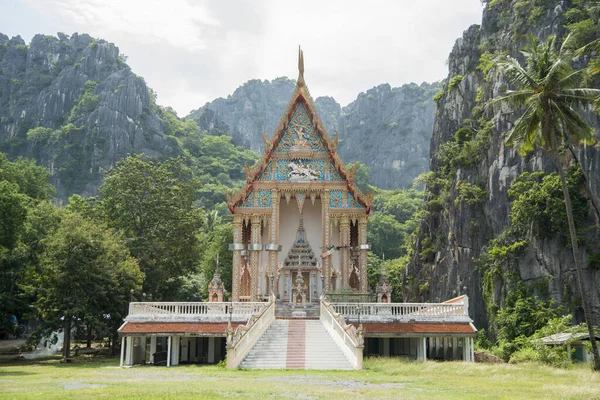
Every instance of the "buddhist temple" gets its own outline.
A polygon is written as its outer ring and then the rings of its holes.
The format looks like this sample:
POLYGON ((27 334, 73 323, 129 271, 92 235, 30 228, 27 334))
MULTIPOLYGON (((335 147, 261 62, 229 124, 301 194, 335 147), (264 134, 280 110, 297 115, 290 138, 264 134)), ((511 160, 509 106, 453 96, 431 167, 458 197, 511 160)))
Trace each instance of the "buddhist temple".
POLYGON ((265 154, 255 167, 247 170, 247 182, 243 190, 229 197, 228 205, 234 219, 233 268, 233 284, 232 293, 234 301, 255 301, 267 298, 273 285, 276 298, 291 303, 293 276, 298 270, 302 272, 310 302, 318 302, 319 294, 340 289, 351 289, 365 293, 369 290, 367 283, 367 220, 373 200, 361 192, 353 182, 355 171, 345 167, 337 152, 337 135, 331 139, 319 118, 304 79, 303 53, 299 50, 299 74, 296 87, 278 126, 270 140, 264 135, 265 154))
POLYGON ((473 339, 477 332, 469 315, 469 298, 465 295, 440 303, 393 303, 391 286, 384 268, 375 289, 376 297, 370 297, 367 276, 367 222, 373 199, 359 190, 354 182, 355 171, 345 167, 337 152, 338 136, 330 137, 320 120, 305 82, 303 52, 299 50, 297 84, 280 122, 270 139, 263 133, 264 154, 255 166, 246 170, 246 183, 241 191, 228 195, 228 205, 233 217, 233 243, 229 244, 233 255, 232 286, 229 294, 220 277, 218 261, 213 278, 208 284, 209 302, 131 302, 128 314, 118 332, 122 338, 121 366, 150 363, 172 366, 182 363, 214 363, 225 360, 228 368, 362 369, 364 356, 400 356, 424 361, 428 359, 474 361, 473 339))

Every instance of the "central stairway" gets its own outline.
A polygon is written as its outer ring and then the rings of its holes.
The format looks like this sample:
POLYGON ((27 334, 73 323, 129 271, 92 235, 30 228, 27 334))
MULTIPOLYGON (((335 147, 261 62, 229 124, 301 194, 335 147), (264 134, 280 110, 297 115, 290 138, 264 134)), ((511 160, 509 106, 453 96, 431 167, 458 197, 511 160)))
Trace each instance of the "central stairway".
POLYGON ((275 320, 251 350, 241 364, 239 368, 254 369, 278 369, 282 368, 297 369, 339 369, 348 370, 353 369, 351 364, 344 354, 326 330, 320 320, 291 319, 293 320, 275 320))

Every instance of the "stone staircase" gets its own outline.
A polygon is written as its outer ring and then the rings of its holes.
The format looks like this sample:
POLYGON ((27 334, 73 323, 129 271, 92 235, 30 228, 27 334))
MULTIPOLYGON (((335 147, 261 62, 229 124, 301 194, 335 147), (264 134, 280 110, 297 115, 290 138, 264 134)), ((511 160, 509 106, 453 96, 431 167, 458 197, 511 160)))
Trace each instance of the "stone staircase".
POLYGON ((300 319, 319 319, 320 313, 320 303, 308 303, 305 308, 300 306, 293 308, 291 303, 284 303, 278 300, 276 304, 275 314, 277 318, 282 319, 287 319, 298 318, 296 315, 300 314, 300 319))
POLYGON ((274 321, 241 363, 240 368, 253 369, 279 369, 283 368, 296 369, 332 369, 347 370, 354 369, 342 351, 327 332, 321 321, 300 319, 284 320, 279 319, 274 321))

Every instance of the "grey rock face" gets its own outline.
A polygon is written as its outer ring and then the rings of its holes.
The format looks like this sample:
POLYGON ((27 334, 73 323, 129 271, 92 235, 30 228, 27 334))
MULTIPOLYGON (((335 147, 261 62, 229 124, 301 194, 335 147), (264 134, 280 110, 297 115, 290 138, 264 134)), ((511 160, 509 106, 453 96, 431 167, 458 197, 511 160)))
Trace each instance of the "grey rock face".
MULTIPOLYGON (((507 191, 515 178, 524 172, 544 171, 553 172, 556 168, 548 157, 539 151, 523 158, 513 149, 505 146, 502 133, 508 130, 515 116, 497 106, 485 116, 494 121, 491 143, 482 161, 477 165, 458 169, 453 181, 451 199, 442 211, 435 213, 423 222, 421 235, 417 241, 417 254, 406 269, 407 282, 414 277, 421 286, 427 282, 427 291, 419 293, 405 289, 406 300, 422 299, 432 301, 448 299, 464 293, 470 296, 471 315, 479 328, 486 328, 488 322, 482 290, 482 278, 474 259, 481 255, 483 247, 510 225, 509 216, 511 204, 507 191), (477 183, 488 192, 482 203, 470 204, 459 199, 456 185, 459 180, 477 183), (434 254, 423 259, 418 256, 418 251, 423 249, 430 235, 437 235, 442 240, 434 254)), ((431 170, 438 173, 441 167, 434 156, 442 144, 448 141, 472 114, 477 104, 477 90, 483 90, 485 99, 497 96, 502 83, 488 84, 477 67, 482 45, 508 51, 515 57, 520 57, 518 50, 523 44, 514 40, 510 27, 514 20, 500 22, 497 10, 486 8, 481 27, 475 25, 466 30, 461 38, 456 41, 449 58, 449 73, 447 82, 457 75, 464 76, 456 89, 446 93, 437 103, 433 135, 431 139, 431 170)), ((541 237, 533 233, 528 239, 529 245, 524 253, 514 262, 520 278, 533 292, 542 297, 555 299, 560 303, 572 303, 578 292, 572 252, 565 239, 557 237, 541 237), (547 285, 547 291, 536 289, 547 285)), ((581 146, 577 152, 584 171, 590 179, 592 194, 600 199, 600 150, 598 146, 581 146)), ((600 271, 587 267, 587 248, 582 248, 585 284, 592 303, 596 325, 600 320, 600 271)), ((562 15, 568 7, 556 8, 553 3, 537 25, 528 27, 536 37, 544 37, 551 33, 561 33, 562 15)), ((495 283, 493 301, 502 306, 507 291, 514 287, 514 283, 499 278, 495 283)), ((597 116, 587 113, 586 117, 598 133, 600 126, 597 116)), ((571 310, 580 321, 583 317, 581 308, 576 306, 571 310)))
POLYGON ((58 37, 36 35, 27 47, 20 37, 10 39, 0 34, 0 150, 15 156, 33 157, 51 170, 53 183, 57 188, 57 197, 64 199, 73 193, 95 195, 106 171, 120 159, 131 153, 142 153, 156 157, 170 155, 174 150, 167 143, 162 121, 158 115, 156 106, 143 79, 135 75, 119 56, 119 48, 103 40, 96 40, 85 34, 74 34, 70 37, 61 33, 58 37), (38 127, 50 128, 54 133, 45 137, 27 138, 27 131, 38 127))
MULTIPOLYGON (((439 84, 408 84, 396 89, 385 83, 359 95, 355 101, 343 108, 332 97, 320 97, 315 100, 315 105, 325 127, 332 138, 337 130, 340 134, 339 153, 346 162, 359 161, 371 167, 371 183, 386 189, 409 186, 418 174, 427 170, 429 142, 432 133, 434 107, 432 98, 439 89, 439 84)), ((278 78, 272 81, 252 80, 240 87, 226 99, 220 98, 191 113, 187 118, 193 118, 205 130, 216 133, 226 132, 232 136, 235 143, 244 145, 258 152, 263 151, 262 131, 266 132, 268 137, 272 135, 295 87, 295 81, 285 78, 278 78)))

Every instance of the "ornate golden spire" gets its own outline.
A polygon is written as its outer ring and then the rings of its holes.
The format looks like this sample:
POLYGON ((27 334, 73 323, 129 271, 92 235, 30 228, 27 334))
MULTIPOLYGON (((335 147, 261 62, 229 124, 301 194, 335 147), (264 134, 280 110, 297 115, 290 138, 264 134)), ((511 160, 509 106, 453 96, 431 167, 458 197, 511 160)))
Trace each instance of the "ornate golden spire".
POLYGON ((298 64, 299 74, 297 81, 297 86, 301 87, 305 86, 304 75, 303 77, 304 71, 304 65, 303 52, 299 46, 298 64))

